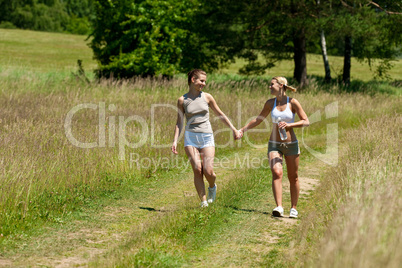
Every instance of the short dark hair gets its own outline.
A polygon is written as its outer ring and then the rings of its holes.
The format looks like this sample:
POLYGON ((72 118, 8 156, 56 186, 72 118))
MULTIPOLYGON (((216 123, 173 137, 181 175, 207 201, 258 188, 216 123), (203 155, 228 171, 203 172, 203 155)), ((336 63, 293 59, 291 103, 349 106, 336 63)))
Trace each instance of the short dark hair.
POLYGON ((188 85, 192 84, 191 83, 191 81, 192 77, 199 78, 199 75, 206 75, 206 72, 200 69, 195 69, 191 70, 187 75, 188 75, 188 85))

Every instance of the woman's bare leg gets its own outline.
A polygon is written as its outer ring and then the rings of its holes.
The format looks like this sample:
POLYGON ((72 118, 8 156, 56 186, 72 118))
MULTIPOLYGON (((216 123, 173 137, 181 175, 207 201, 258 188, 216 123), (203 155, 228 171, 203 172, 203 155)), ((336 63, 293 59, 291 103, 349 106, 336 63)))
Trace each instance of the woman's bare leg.
POLYGON ((268 154, 270 166, 272 174, 272 187, 273 193, 275 200, 277 206, 281 206, 282 208, 282 184, 283 170, 282 163, 283 161, 282 156, 279 152, 275 151, 273 151, 268 154))
POLYGON ((198 194, 201 201, 206 201, 206 196, 205 187, 203 179, 203 170, 202 163, 200 157, 200 152, 195 147, 191 146, 185 146, 185 151, 190 161, 193 170, 194 176, 194 184, 198 194))
POLYGON ((285 156, 286 163, 289 182, 290 184, 291 202, 292 208, 296 208, 299 196, 300 188, 298 176, 299 156, 300 155, 293 155, 291 156, 285 156))
POLYGON ((216 175, 213 170, 214 161, 215 153, 215 147, 211 146, 212 147, 206 147, 200 150, 201 159, 202 159, 203 174, 206 178, 209 184, 210 189, 211 188, 215 187, 216 175))

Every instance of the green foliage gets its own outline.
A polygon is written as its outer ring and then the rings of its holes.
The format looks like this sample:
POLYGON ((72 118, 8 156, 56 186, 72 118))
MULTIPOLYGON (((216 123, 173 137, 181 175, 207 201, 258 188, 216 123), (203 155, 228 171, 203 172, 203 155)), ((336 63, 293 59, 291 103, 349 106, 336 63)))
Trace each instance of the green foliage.
MULTIPOLYGON (((226 14, 229 14, 235 18, 230 20, 237 27, 227 28, 237 32, 237 36, 241 37, 241 42, 232 43, 228 42, 224 45, 230 47, 231 51, 237 56, 248 60, 248 64, 239 71, 243 74, 262 74, 265 70, 273 67, 279 61, 287 59, 294 59, 295 66, 294 71, 294 78, 302 85, 306 84, 307 80, 307 76, 305 59, 306 53, 306 41, 314 34, 315 20, 311 15, 311 11, 314 7, 314 2, 310 1, 293 1, 289 0, 275 1, 264 1, 256 0, 234 3, 228 0, 220 0, 217 8, 219 15, 215 17, 215 25, 225 24, 226 14)), ((215 5, 215 1, 207 0, 211 5, 215 5)))
POLYGON ((380 64, 373 70, 376 78, 388 78, 387 72, 393 67, 390 62, 400 54, 400 45, 402 41, 402 34, 401 29, 402 23, 401 16, 393 13, 402 11, 401 5, 393 3, 393 1, 383 1, 369 2, 365 0, 357 1, 338 1, 324 2, 322 6, 322 13, 327 15, 322 20, 322 26, 325 30, 328 44, 332 45, 332 52, 339 55, 343 55, 345 47, 344 41, 346 36, 350 37, 352 41, 352 55, 362 62, 367 62, 371 69, 373 65, 373 60, 381 60, 380 64), (380 7, 386 7, 389 11, 380 7))
POLYGON ((65 9, 70 18, 69 22, 66 26, 66 31, 70 33, 86 35, 90 34, 92 30, 92 26, 91 24, 95 18, 93 0, 65 0, 65 9))
POLYGON ((14 29, 18 28, 12 23, 7 21, 2 21, 0 24, 0 28, 5 29, 14 29))
POLYGON ((86 17, 81 18, 77 17, 74 15, 73 14, 70 18, 70 20, 66 27, 66 31, 70 33, 84 35, 90 34, 91 30, 91 24, 88 18, 86 17))
POLYGON ((64 1, 60 0, 18 0, 12 1, 0 0, 0 21, 4 28, 10 28, 13 24, 17 28, 43 31, 62 32, 66 31, 71 33, 80 34, 87 34, 91 31, 90 22, 93 16, 92 0, 85 0, 81 1, 73 0, 68 0, 64 1))
MULTIPOLYGON (((215 21, 215 25, 225 25, 226 29, 237 32, 237 36, 243 39, 242 46, 238 46, 239 42, 234 43, 223 41, 223 45, 231 49, 238 57, 247 59, 248 63, 239 72, 243 74, 261 74, 267 69, 272 68, 279 61, 293 58, 296 64, 303 64, 302 59, 294 56, 300 55, 304 50, 321 54, 321 48, 319 44, 321 31, 324 30, 327 41, 327 50, 330 55, 344 55, 345 43, 345 35, 351 36, 353 43, 353 55, 362 61, 367 61, 370 66, 373 59, 392 59, 400 53, 401 33, 402 26, 401 16, 393 13, 402 11, 400 1, 376 1, 383 9, 376 7, 373 2, 364 0, 354 1, 293 1, 289 0, 279 1, 265 1, 253 0, 245 2, 236 2, 225 0, 214 1, 210 0, 205 0, 216 9, 217 16, 205 19, 215 21), (231 24, 231 27, 225 23, 231 24)), ((385 63, 379 65, 380 69, 374 70, 378 77, 386 77, 385 72, 390 66, 385 63)), ((294 77, 298 78, 296 74, 296 67, 294 77)))
POLYGON ((62 6, 58 1, 52 6, 48 6, 42 3, 38 3, 32 6, 24 5, 26 6, 18 7, 16 8, 12 15, 12 22, 20 28, 24 29, 28 29, 44 31, 50 31, 59 32, 63 30, 63 25, 67 24, 68 18, 67 14, 63 11, 62 6))
POLYGON ((115 0, 111 1, 99 0, 95 2, 96 18, 91 46, 101 67, 98 71, 98 75, 108 77, 113 76, 121 78, 130 77, 138 75, 145 76, 153 76, 157 75, 170 76, 179 72, 185 72, 193 68, 202 68, 208 70, 216 69, 223 56, 219 56, 217 48, 210 43, 207 35, 203 34, 207 29, 202 28, 202 17, 198 15, 204 7, 197 0, 189 1, 177 1, 173 0, 165 1, 160 0, 156 1, 146 0, 130 1, 126 0, 120 1, 115 0))

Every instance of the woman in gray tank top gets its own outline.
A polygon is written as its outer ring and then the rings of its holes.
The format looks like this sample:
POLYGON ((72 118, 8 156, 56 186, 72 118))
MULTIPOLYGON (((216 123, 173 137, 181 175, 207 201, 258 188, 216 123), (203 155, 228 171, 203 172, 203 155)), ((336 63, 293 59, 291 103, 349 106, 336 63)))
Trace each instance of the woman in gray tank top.
POLYGON ((183 127, 184 114, 187 122, 185 128, 184 140, 185 151, 191 163, 194 175, 194 183, 201 202, 201 207, 206 207, 215 200, 217 187, 216 182, 216 175, 213 170, 213 166, 215 154, 215 147, 213 133, 209 118, 209 108, 211 108, 214 112, 233 132, 234 138, 240 138, 240 134, 223 112, 219 108, 211 94, 206 93, 201 90, 206 86, 206 73, 198 69, 188 72, 188 79, 189 91, 178 99, 177 105, 178 109, 177 121, 174 133, 174 140, 171 149, 174 154, 177 154, 177 142, 183 127), (208 197, 207 199, 204 182, 204 175, 209 185, 208 192, 208 197))

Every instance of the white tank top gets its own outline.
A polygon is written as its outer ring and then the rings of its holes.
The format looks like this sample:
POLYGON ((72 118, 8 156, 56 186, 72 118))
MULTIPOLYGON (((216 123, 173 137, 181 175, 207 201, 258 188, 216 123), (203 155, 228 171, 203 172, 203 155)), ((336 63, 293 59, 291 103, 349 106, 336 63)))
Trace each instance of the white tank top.
POLYGON ((277 99, 275 97, 275 100, 273 108, 271 112, 271 116, 273 124, 274 123, 278 123, 278 119, 280 116, 281 121, 283 121, 287 123, 294 123, 295 117, 295 113, 292 113, 292 112, 289 106, 289 97, 287 97, 287 103, 286 108, 284 111, 280 111, 277 109, 276 108, 276 103, 277 99))

